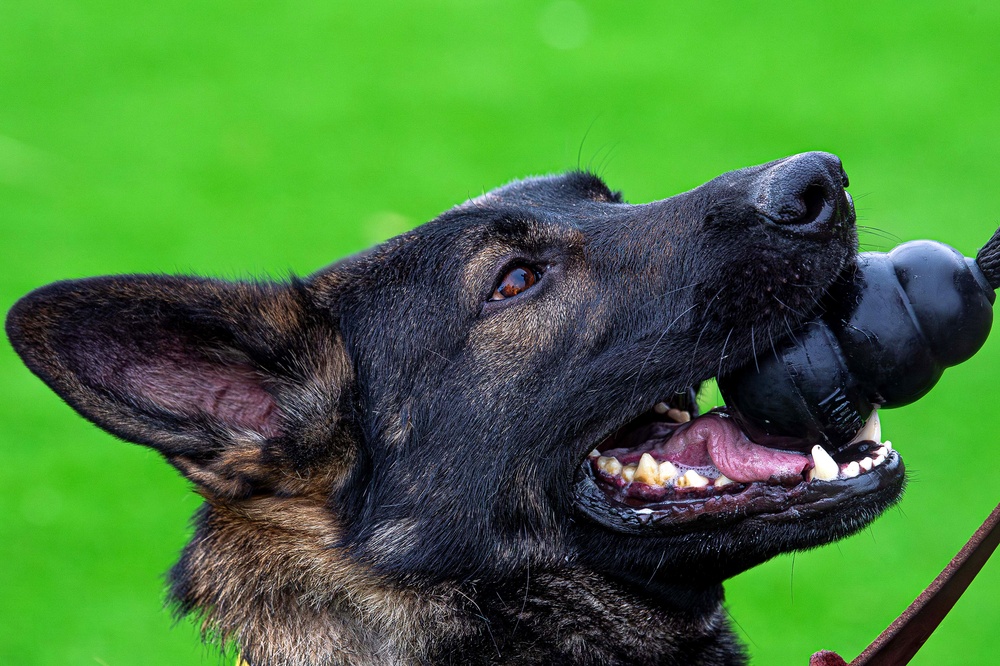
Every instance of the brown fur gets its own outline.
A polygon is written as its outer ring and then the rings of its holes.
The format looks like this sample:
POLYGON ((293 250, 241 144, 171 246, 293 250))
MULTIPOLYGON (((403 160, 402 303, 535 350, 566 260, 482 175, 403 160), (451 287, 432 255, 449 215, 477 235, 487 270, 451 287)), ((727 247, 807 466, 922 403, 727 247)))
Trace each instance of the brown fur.
MULTIPOLYGON (((728 630, 723 609, 697 621, 669 614, 651 613, 644 602, 595 574, 578 571, 527 573, 513 598, 491 600, 490 615, 499 614, 517 627, 530 647, 513 652, 501 636, 491 636, 491 620, 473 598, 476 587, 441 584, 431 588, 398 586, 358 564, 337 548, 337 526, 318 498, 298 497, 283 499, 270 497, 220 505, 210 500, 202 510, 199 533, 186 549, 179 567, 192 572, 182 593, 184 604, 201 610, 206 639, 239 644, 248 663, 301 665, 326 664, 417 664, 440 660, 456 663, 548 664, 563 658, 582 664, 631 663, 637 655, 643 663, 672 662, 682 650, 676 637, 709 643, 728 630), (463 645, 490 645, 490 653, 476 655, 465 653, 463 645), (454 646, 442 659, 442 642, 454 646), (541 637, 555 637, 556 645, 545 645, 541 637)), ((683 663, 702 664, 694 653, 683 663)))
POLYGON ((734 511, 712 511, 682 502, 654 525, 589 490, 587 453, 607 435, 643 416, 654 404, 750 360, 761 340, 780 337, 809 311, 853 254, 856 240, 839 160, 817 153, 727 174, 695 190, 652 204, 630 207, 593 175, 580 173, 521 181, 475 199, 382 246, 290 283, 229 282, 165 276, 121 276, 57 283, 26 295, 8 315, 7 332, 26 364, 81 414, 118 436, 156 449, 189 480, 206 501, 195 517, 195 534, 171 574, 171 597, 179 614, 200 616, 206 640, 236 645, 252 666, 306 666, 408 664, 742 664, 746 659, 726 620, 721 581, 778 553, 820 544, 861 528, 897 496, 902 479, 814 504, 807 490, 762 514, 752 503, 784 492, 762 483, 734 511), (770 219, 771 205, 799 206, 803 189, 821 183, 838 216, 806 233, 770 219), (492 297, 505 274, 526 265, 539 282, 528 292, 506 300, 492 297), (770 198, 762 204, 757 190, 766 181, 770 198), (795 281, 778 273, 795 262, 795 281))

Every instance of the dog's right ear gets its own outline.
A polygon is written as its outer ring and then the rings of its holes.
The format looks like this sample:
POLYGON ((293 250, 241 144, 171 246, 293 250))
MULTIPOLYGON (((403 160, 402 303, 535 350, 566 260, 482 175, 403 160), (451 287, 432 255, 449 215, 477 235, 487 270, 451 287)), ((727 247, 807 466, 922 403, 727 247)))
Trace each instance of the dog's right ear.
POLYGON ((301 283, 277 284, 156 276, 119 276, 56 283, 32 292, 14 305, 7 318, 7 335, 28 367, 82 415, 117 436, 155 448, 207 493, 232 498, 281 487, 282 479, 307 477, 315 466, 334 464, 349 457, 342 402, 351 384, 351 368, 332 314, 315 311, 301 283))

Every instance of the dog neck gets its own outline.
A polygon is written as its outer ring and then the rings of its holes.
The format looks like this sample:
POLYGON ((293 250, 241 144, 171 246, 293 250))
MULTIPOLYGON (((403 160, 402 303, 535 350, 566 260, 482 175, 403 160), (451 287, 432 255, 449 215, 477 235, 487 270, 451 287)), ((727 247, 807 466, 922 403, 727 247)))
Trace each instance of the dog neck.
POLYGON ((542 571, 526 570, 519 584, 502 590, 485 583, 406 585, 390 580, 353 559, 338 544, 341 529, 319 498, 280 498, 272 496, 225 504, 206 502, 196 517, 196 532, 171 574, 171 596, 178 614, 200 616, 205 640, 236 647, 250 666, 353 664, 364 666, 416 663, 511 664, 540 663, 618 664, 659 663, 743 664, 739 645, 730 632, 720 596, 709 608, 687 608, 674 589, 673 604, 660 596, 671 592, 654 586, 640 591, 635 583, 616 580, 578 566, 542 571))

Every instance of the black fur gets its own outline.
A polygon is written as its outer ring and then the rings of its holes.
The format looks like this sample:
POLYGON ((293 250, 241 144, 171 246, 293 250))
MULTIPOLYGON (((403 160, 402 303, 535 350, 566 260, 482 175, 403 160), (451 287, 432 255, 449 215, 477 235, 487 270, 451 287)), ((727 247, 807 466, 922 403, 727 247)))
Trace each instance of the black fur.
POLYGON ((856 250, 854 219, 838 159, 817 152, 725 174, 690 192, 650 204, 628 205, 591 173, 522 180, 462 204, 421 227, 301 280, 279 284, 128 275, 54 284, 24 297, 8 315, 7 333, 28 366, 84 416, 120 437, 154 447, 192 481, 207 500, 194 538, 170 578, 180 612, 204 614, 209 631, 239 644, 254 665, 338 663, 584 663, 739 664, 745 661, 722 610, 722 581, 775 555, 841 538, 865 525, 899 496, 903 470, 874 484, 822 491, 764 488, 765 512, 741 508, 689 522, 646 527, 623 523, 587 491, 583 461, 598 442, 663 399, 750 361, 806 318, 856 250), (490 300, 501 278, 516 265, 538 271, 538 284, 511 299, 490 300), (816 190, 837 213, 817 223, 806 193, 816 190))

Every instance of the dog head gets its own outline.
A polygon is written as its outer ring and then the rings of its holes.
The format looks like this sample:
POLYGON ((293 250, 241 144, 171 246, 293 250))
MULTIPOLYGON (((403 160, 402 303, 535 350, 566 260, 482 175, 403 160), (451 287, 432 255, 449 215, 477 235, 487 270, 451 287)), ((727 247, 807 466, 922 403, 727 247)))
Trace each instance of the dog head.
MULTIPOLYGON (((521 569, 581 566, 604 574, 710 585, 784 551, 815 546, 859 530, 899 496, 903 480, 898 455, 874 473, 845 481, 811 482, 804 477, 809 464, 760 447, 736 449, 725 417, 705 416, 703 436, 661 411, 693 412, 693 394, 701 382, 751 361, 817 311, 817 303, 855 253, 854 213, 840 161, 827 153, 809 153, 726 174, 688 192, 648 204, 630 205, 594 175, 579 172, 519 181, 464 203, 422 226, 309 276, 283 283, 231 282, 184 277, 122 276, 57 283, 33 292, 12 308, 7 333, 27 365, 81 414, 119 437, 155 448, 219 510, 309 500, 311 533, 358 565, 396 581, 505 581, 521 569), (617 451, 624 463, 655 440, 680 469, 732 471, 732 484, 623 485, 620 471, 601 469, 593 452, 617 451), (734 461, 742 452, 757 462, 734 461)), ((182 600, 190 593, 184 583, 214 546, 204 542, 174 576, 182 600)), ((289 519, 287 510, 253 515, 262 524, 289 519)))

